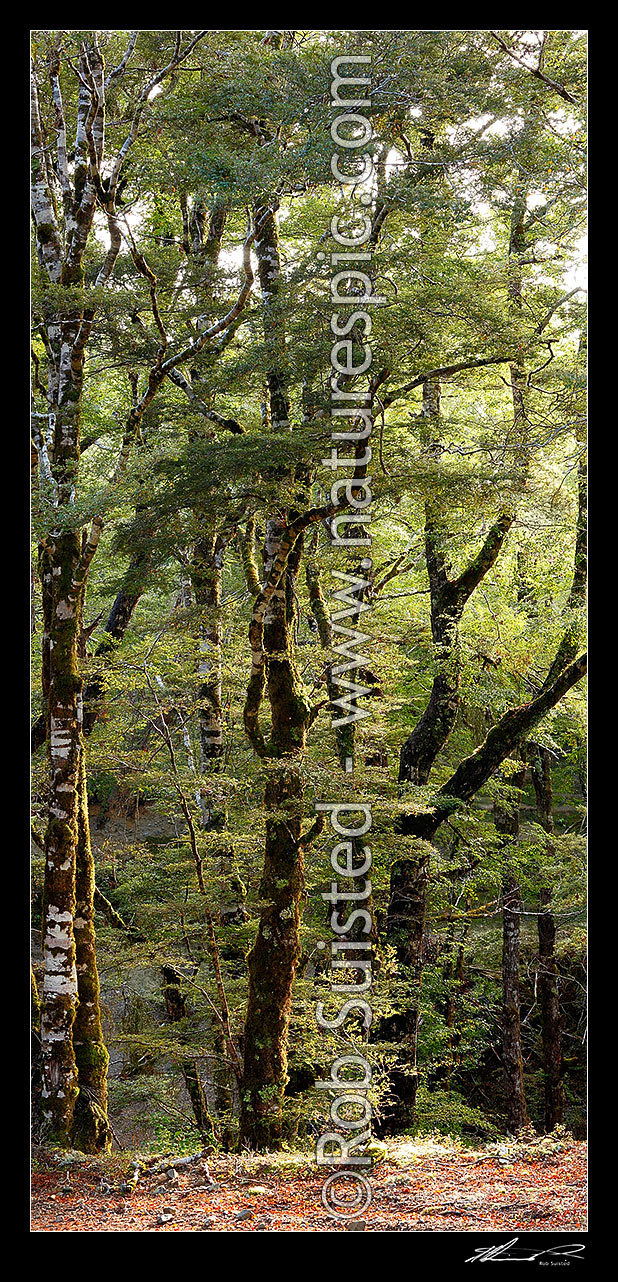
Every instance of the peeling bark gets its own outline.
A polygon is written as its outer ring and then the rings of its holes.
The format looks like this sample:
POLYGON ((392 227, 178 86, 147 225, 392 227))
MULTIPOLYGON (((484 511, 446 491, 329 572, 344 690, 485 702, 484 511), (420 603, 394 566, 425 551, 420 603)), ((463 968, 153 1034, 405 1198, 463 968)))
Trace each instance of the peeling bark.
POLYGON ((48 694, 49 803, 45 845, 46 862, 43 901, 43 930, 44 974, 41 1017, 42 1091, 42 1114, 47 1131, 59 1143, 69 1142, 78 1087, 72 1032, 77 1004, 77 980, 74 930, 78 808, 77 797, 81 747, 81 694, 77 652, 79 607, 71 591, 73 571, 80 554, 80 540, 76 534, 60 535, 50 546, 46 570, 50 577, 50 664, 48 694))

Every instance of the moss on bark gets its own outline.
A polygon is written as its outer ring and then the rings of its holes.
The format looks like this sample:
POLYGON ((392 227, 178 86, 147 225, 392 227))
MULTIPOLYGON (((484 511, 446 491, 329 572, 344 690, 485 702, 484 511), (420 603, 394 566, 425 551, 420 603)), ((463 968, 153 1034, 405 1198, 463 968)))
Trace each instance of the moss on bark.
POLYGON ((76 872, 76 911, 74 923, 78 990, 78 1004, 73 1030, 73 1040, 78 1076, 79 1095, 76 1105, 72 1139, 75 1146, 87 1152, 98 1152, 110 1148, 112 1137, 107 1117, 107 1073, 109 1058, 103 1039, 101 1022, 99 977, 97 968, 94 917, 95 876, 89 829, 85 756, 82 746, 78 782, 78 838, 76 872))

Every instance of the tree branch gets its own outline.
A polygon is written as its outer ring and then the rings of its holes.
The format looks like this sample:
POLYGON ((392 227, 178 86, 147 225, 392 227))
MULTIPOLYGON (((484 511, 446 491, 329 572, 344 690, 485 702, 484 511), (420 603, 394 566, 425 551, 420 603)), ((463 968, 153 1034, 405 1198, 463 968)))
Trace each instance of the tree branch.
MULTIPOLYGON (((485 784, 497 768, 560 700, 587 673, 587 655, 583 654, 563 670, 552 684, 542 691, 530 702, 507 712, 488 733, 484 741, 468 758, 464 759, 451 777, 438 792, 437 813, 440 813, 440 796, 446 799, 455 798, 467 802, 485 784)), ((436 826, 441 822, 448 807, 444 807, 436 826)))
POLYGON ((541 69, 541 63, 544 41, 539 56, 539 63, 537 68, 532 68, 519 56, 511 49, 510 49, 496 31, 490 30, 490 35, 494 37, 504 51, 509 57, 520 65, 532 75, 540 80, 557 93, 564 101, 575 105, 576 101, 568 91, 561 85, 551 79, 544 74, 541 69))

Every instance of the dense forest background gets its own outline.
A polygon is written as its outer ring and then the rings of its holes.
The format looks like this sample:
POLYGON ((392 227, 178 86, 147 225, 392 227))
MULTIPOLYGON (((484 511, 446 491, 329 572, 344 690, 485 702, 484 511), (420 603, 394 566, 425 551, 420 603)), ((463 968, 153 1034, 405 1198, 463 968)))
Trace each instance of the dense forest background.
MULTIPOLYGON (((585 725, 583 633, 586 568, 585 288, 585 34, 578 31, 84 31, 34 32, 32 213, 33 1119, 36 1138, 95 1152, 110 1148, 272 1148, 310 1141, 325 1128, 324 1079, 335 1056, 357 1048, 372 1062, 373 1135, 438 1133, 486 1141, 528 1127, 585 1135, 585 725), (351 194, 331 174, 331 59, 344 54, 371 54, 370 108, 375 176, 367 216, 373 285, 388 301, 372 312, 372 368, 345 385, 370 392, 372 459, 352 444, 354 480, 372 479, 372 569, 361 568, 362 550, 333 547, 329 504, 331 431, 331 219, 350 208, 351 194), (354 794, 371 804, 372 1026, 357 1012, 332 1033, 317 1027, 316 1002, 334 1014, 328 951, 331 835, 316 817, 315 801, 350 799, 345 759, 354 757, 354 794), (347 626, 367 635, 368 662, 347 671, 365 716, 342 728, 333 610, 348 608, 347 626), (360 584, 343 603, 335 570, 360 584)), ((361 324, 351 334, 362 355, 361 324)))

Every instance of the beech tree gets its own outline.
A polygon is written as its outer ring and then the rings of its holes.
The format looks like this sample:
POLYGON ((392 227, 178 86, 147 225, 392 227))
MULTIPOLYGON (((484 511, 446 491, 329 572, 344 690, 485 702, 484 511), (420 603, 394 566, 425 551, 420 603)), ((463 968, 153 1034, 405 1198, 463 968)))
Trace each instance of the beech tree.
POLYGON ((82 534, 79 516, 73 518, 80 456, 80 415, 87 347, 94 325, 101 291, 110 284, 123 240, 117 203, 124 167, 149 98, 185 61, 205 33, 198 33, 185 43, 177 31, 159 70, 139 83, 128 108, 129 130, 114 154, 105 151, 106 94, 114 81, 123 77, 136 46, 135 32, 119 62, 108 73, 97 35, 79 44, 76 69, 59 37, 50 37, 32 72, 32 206, 42 290, 36 329, 46 352, 47 388, 36 373, 35 392, 46 399, 46 409, 33 411, 33 439, 39 455, 42 501, 53 512, 41 546, 40 566, 44 594, 43 677, 50 762, 50 794, 47 826, 44 946, 46 959, 41 1018, 44 1113, 52 1136, 62 1140, 71 1136, 88 1147, 105 1147, 111 1138, 106 1120, 106 1052, 101 1040, 99 1014, 85 1015, 86 1006, 99 1007, 92 925, 92 872, 89 848, 83 758, 83 703, 78 654, 88 573, 102 533, 104 508, 123 478, 143 417, 165 378, 182 362, 199 353, 209 339, 227 330, 242 307, 253 279, 248 275, 236 303, 223 320, 207 328, 175 354, 167 355, 168 339, 158 309, 155 277, 127 231, 134 266, 147 282, 159 344, 141 392, 137 374, 129 372, 132 396, 117 462, 88 534, 82 534), (90 300, 84 286, 84 262, 99 206, 105 212, 110 246, 93 282, 94 298, 90 300), (61 62, 76 83, 74 152, 67 151, 67 125, 61 79, 61 62), (50 89, 49 124, 41 110, 39 82, 45 69, 50 89))

